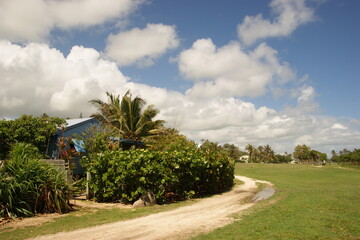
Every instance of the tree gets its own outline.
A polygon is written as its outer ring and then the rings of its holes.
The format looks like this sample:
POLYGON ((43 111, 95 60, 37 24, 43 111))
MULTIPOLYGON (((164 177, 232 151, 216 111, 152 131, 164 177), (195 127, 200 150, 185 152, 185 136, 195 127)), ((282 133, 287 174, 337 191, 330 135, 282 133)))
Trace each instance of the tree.
POLYGON ((152 105, 150 105, 143 110, 146 104, 146 101, 139 97, 132 98, 133 97, 129 90, 120 100, 119 94, 117 96, 107 92, 108 101, 106 102, 98 99, 89 101, 98 109, 97 113, 90 116, 97 118, 102 123, 105 128, 109 129, 113 133, 128 140, 140 140, 149 135, 151 131, 160 127, 163 125, 164 121, 160 120, 153 121, 159 111, 152 105))
POLYGON ((271 147, 269 145, 265 145, 267 146, 264 146, 264 152, 265 158, 265 162, 270 162, 274 161, 275 157, 275 154, 271 147))
POLYGON ((249 159, 251 163, 252 161, 252 160, 255 149, 254 145, 248 144, 245 148, 245 149, 248 153, 249 155, 249 159))
POLYGON ((35 117, 31 115, 23 115, 19 118, 14 120, 0 120, 0 158, 6 158, 11 147, 14 143, 22 142, 31 144, 37 147, 41 153, 45 155, 49 139, 51 135, 55 133, 58 127, 65 124, 65 120, 60 118, 54 117, 50 117, 44 113, 41 117, 35 117))
POLYGON ((277 163, 290 163, 292 161, 291 154, 288 154, 286 153, 282 155, 280 154, 276 154, 275 157, 274 161, 272 162, 277 163))
POLYGON ((243 155, 245 155, 245 153, 241 151, 240 150, 236 145, 227 143, 223 145, 223 149, 227 152, 228 156, 234 160, 235 161, 239 161, 240 157, 243 155))
POLYGON ((311 149, 307 146, 305 144, 303 145, 298 145, 296 146, 293 154, 294 158, 300 162, 306 163, 305 162, 309 163, 311 159, 311 155, 310 151, 311 149))
POLYGON ((295 148, 293 155, 296 160, 303 163, 312 163, 323 162, 327 160, 327 155, 324 153, 318 152, 320 151, 313 150, 309 147, 305 145, 297 145, 295 148))
POLYGON ((332 155, 330 160, 333 162, 338 162, 339 158, 337 152, 334 150, 332 150, 331 153, 332 155))
POLYGON ((221 145, 217 144, 219 143, 209 141, 209 140, 202 139, 202 143, 200 147, 200 149, 206 150, 207 149, 208 149, 215 152, 217 151, 221 151, 223 150, 221 146, 221 145))
POLYGON ((249 161, 252 162, 253 160, 254 154, 255 156, 256 148, 253 146, 255 145, 249 144, 245 147, 246 152, 247 151, 249 155, 249 161))
POLYGON ((337 157, 336 161, 342 164, 348 164, 355 165, 353 164, 359 165, 360 163, 360 149, 355 149, 352 151, 345 149, 341 151, 340 151, 338 156, 337 157))
POLYGON ((315 150, 311 150, 310 153, 311 157, 313 162, 317 163, 320 162, 325 162, 327 159, 327 155, 325 153, 321 153, 321 152, 315 150))

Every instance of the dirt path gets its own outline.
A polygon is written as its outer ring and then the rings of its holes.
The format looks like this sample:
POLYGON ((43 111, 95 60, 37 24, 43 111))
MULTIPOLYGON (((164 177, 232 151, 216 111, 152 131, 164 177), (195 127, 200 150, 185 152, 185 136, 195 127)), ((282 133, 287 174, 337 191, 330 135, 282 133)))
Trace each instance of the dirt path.
POLYGON ((117 222, 78 230, 71 232, 63 232, 52 235, 48 235, 36 238, 41 240, 50 239, 55 240, 74 239, 92 239, 96 240, 101 239, 113 240, 124 239, 167 239, 186 239, 199 233, 209 232, 215 229, 226 225, 234 221, 229 215, 236 213, 251 207, 254 203, 241 204, 241 200, 253 195, 257 188, 256 184, 256 180, 245 177, 235 176, 245 183, 229 192, 204 199, 192 205, 183 207, 173 210, 130 220, 117 222))

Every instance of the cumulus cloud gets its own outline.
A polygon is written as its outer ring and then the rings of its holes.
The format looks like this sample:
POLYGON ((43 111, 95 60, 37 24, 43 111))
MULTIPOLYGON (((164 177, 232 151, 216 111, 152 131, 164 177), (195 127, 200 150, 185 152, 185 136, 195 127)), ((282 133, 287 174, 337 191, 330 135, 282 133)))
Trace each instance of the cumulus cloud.
POLYGON ((303 83, 302 85, 296 88, 290 90, 290 94, 292 98, 295 98, 297 103, 296 106, 288 107, 286 107, 284 111, 285 111, 292 114, 297 114, 297 115, 313 113, 319 110, 320 108, 319 104, 316 100, 317 95, 316 91, 312 86, 307 83, 303 83))
POLYGON ((146 28, 143 29, 135 28, 129 31, 119 33, 115 35, 111 35, 108 37, 106 49, 105 51, 107 56, 116 61, 120 66, 129 65, 136 63, 141 66, 148 66, 154 64, 155 59, 164 54, 167 50, 175 48, 179 46, 179 40, 176 33, 175 27, 162 24, 147 24, 146 28))
POLYGON ((88 103, 90 99, 99 97, 107 91, 116 90, 128 80, 119 72, 115 63, 101 59, 97 50, 74 46, 68 56, 65 58, 61 52, 44 44, 40 44, 32 43, 23 47, 0 40, 0 49, 2 49, 0 56, 0 83, 2 87, 0 91, 0 97, 1 115, 15 117, 21 114, 34 114, 38 115, 44 112, 51 114, 74 117, 79 115, 79 113, 90 114, 90 109, 88 103))
POLYGON ((179 70, 184 77, 195 82, 195 84, 187 93, 192 96, 209 97, 221 96, 225 97, 234 96, 249 96, 253 97, 262 95, 266 92, 267 86, 271 83, 282 84, 294 78, 294 74, 286 62, 280 62, 277 56, 277 51, 265 44, 261 44, 251 52, 247 52, 241 48, 240 43, 234 41, 224 46, 217 48, 211 39, 199 39, 193 43, 192 47, 180 53, 178 60, 179 70))
MULTIPOLYGON (((360 139, 360 132, 349 126, 355 125, 354 121, 348 123, 334 118, 308 115, 304 114, 300 115, 283 112, 279 112, 267 107, 257 107, 253 104, 234 97, 194 98, 182 93, 135 83, 121 73, 114 62, 103 59, 97 50, 74 45, 69 55, 65 56, 59 51, 44 44, 30 44, 23 46, 0 41, 0 85, 0 118, 17 117, 23 114, 30 114, 39 115, 43 113, 63 117, 78 117, 81 111, 85 117, 96 111, 87 101, 98 98, 105 100, 105 91, 122 95, 129 89, 136 95, 140 96, 156 106, 160 111, 158 118, 166 120, 169 127, 175 127, 188 137, 194 140, 208 139, 222 144, 227 142, 236 144, 243 149, 248 142, 257 145, 269 144, 278 152, 292 152, 296 144, 306 144, 318 150, 327 152, 332 149, 353 148, 360 139)), ((298 95, 298 99, 311 99, 308 89, 304 88, 304 95, 298 95)))
POLYGON ((305 4, 306 0, 272 0, 269 5, 276 16, 276 18, 272 21, 263 18, 262 13, 255 16, 246 16, 244 20, 238 27, 238 33, 239 37, 245 45, 250 45, 260 39, 271 37, 281 37, 288 36, 299 26, 307 23, 314 20, 314 11, 305 4))
POLYGON ((56 28, 67 30, 77 27, 87 27, 100 24, 115 19, 123 19, 144 1, 142 0, 79 0, 75 1, 71 0, 60 1, 54 0, 13 0, 9 1, 0 1, 0 38, 9 40, 14 42, 24 42, 33 41, 42 42, 46 40, 52 30, 56 28))

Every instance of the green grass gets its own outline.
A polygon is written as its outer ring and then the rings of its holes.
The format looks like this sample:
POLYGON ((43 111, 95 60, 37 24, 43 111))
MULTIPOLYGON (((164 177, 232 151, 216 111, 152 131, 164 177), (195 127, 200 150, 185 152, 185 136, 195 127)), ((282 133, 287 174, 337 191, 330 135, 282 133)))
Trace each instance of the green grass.
MULTIPOLYGON (((296 165, 236 164, 236 174, 270 181, 275 184, 277 192, 271 199, 258 203, 244 215, 240 216, 242 220, 234 223, 205 235, 198 236, 194 239, 349 239, 360 240, 360 171, 352 169, 342 169, 335 167, 327 167, 319 168, 312 166, 296 165)), ((41 235, 55 233, 61 231, 69 231, 77 229, 116 221, 129 219, 169 210, 194 202, 190 201, 175 204, 143 208, 134 210, 130 209, 104 209, 93 212, 86 209, 68 214, 53 221, 37 226, 27 227, 5 232, 0 229, 0 239, 24 239, 41 235)))
POLYGON ((198 200, 191 200, 184 202, 180 202, 172 204, 162 205, 157 205, 149 207, 132 209, 121 209, 119 208, 103 209, 84 209, 66 214, 63 216, 37 226, 32 226, 20 228, 12 230, 8 228, 0 229, 0 239, 15 240, 25 239, 48 234, 52 234, 64 231, 71 231, 82 228, 118 221, 131 219, 144 216, 155 213, 172 210, 172 209, 191 204, 196 202, 198 200))
POLYGON ((241 217, 241 220, 205 235, 200 235, 194 239, 318 239, 360 239, 360 171, 352 169, 341 169, 334 166, 319 168, 313 166, 295 165, 246 164, 236 164, 236 174, 270 181, 275 184, 277 192, 272 198, 256 205, 241 217))

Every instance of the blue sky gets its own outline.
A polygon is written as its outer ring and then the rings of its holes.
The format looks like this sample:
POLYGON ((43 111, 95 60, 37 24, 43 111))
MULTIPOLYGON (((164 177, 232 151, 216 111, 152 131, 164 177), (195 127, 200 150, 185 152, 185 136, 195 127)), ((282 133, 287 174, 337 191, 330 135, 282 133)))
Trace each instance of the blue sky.
MULTIPOLYGON (((300 77, 307 74, 312 84, 316 87, 318 100, 323 114, 335 116, 360 118, 360 108, 353 107, 358 100, 358 92, 360 88, 360 63, 359 59, 360 51, 360 32, 356 28, 356 24, 359 20, 358 10, 360 9, 360 2, 356 0, 337 1, 333 0, 308 2, 314 7, 316 17, 313 22, 298 28, 290 36, 268 39, 267 43, 278 51, 281 59, 287 61, 300 77)), ((224 45, 233 40, 237 40, 236 26, 241 23, 245 15, 255 15, 260 13, 267 18, 273 17, 268 6, 269 1, 249 1, 227 0, 221 4, 217 1, 185 1, 157 0, 143 5, 136 13, 131 16, 126 30, 136 27, 144 28, 147 23, 162 23, 175 26, 181 41, 179 48, 171 51, 158 60, 156 65, 147 68, 129 67, 120 68, 124 73, 140 82, 156 86, 183 92, 192 85, 183 81, 175 63, 169 63, 169 58, 176 56, 180 51, 190 47, 195 40, 201 38, 210 38, 219 46, 224 45)), ((56 34, 51 43, 66 55, 74 45, 81 45, 102 51, 106 45, 106 38, 111 31, 99 30, 95 33, 91 31, 85 31, 60 32, 68 36, 64 42, 56 41, 56 34)), ((280 111, 283 106, 285 99, 276 99, 267 96, 250 100, 260 106, 266 104, 280 111)))
POLYGON ((360 2, 356 0, 275 0, 271 1, 207 0, 190 1, 160 0, 147 1, 113 0, 100 1, 88 0, 72 1, 16 0, 12 1, 0 0, 0 68, 0 83, 4 86, 0 93, 0 117, 11 118, 24 114, 38 115, 44 112, 63 117, 77 117, 81 111, 86 116, 95 111, 87 101, 96 98, 105 98, 106 90, 121 95, 129 88, 160 109, 160 117, 189 137, 197 141, 208 139, 220 143, 231 142, 243 148, 248 142, 256 145, 269 144, 278 152, 291 151, 298 144, 306 144, 323 152, 357 147, 360 139, 360 112, 358 108, 360 84, 360 33, 358 29, 360 2))

